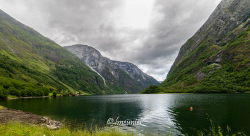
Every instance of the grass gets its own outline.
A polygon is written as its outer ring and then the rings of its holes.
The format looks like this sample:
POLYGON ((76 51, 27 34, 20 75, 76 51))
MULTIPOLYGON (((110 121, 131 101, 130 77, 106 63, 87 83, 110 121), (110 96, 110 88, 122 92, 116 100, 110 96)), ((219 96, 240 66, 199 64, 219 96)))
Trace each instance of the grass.
POLYGON ((92 132, 93 131, 79 130, 70 130, 66 128, 56 129, 58 130, 52 130, 45 127, 34 125, 27 124, 13 123, 7 123, 9 124, 4 124, 0 125, 0 135, 3 136, 130 136, 134 135, 131 133, 127 133, 119 131, 114 129, 104 130, 98 130, 98 129, 92 132))
POLYGON ((242 132, 238 132, 234 133, 232 132, 230 127, 228 125, 226 129, 227 130, 223 130, 220 126, 216 126, 213 122, 213 121, 210 120, 211 127, 207 130, 199 131, 197 131, 196 135, 199 136, 248 136, 242 132))
POLYGON ((7 97, 8 100, 15 99, 19 98, 17 96, 9 95, 7 97))
POLYGON ((0 110, 2 110, 6 108, 6 107, 0 105, 0 110))
MULTIPOLYGON (((0 135, 3 136, 134 136, 138 135, 134 133, 130 133, 122 131, 115 129, 103 129, 93 128, 95 129, 90 131, 88 130, 71 130, 67 128, 66 127, 55 130, 50 129, 43 126, 33 125, 29 124, 25 124, 10 122, 11 123, 4 124, 0 124, 0 135)), ((246 136, 243 132, 232 133, 230 128, 228 126, 227 130, 221 130, 223 129, 219 126, 212 125, 210 129, 202 131, 198 131, 192 136, 246 136)), ((168 133, 164 135, 171 136, 175 134, 173 134, 168 133)), ((145 136, 151 136, 146 134, 145 134, 145 136)))

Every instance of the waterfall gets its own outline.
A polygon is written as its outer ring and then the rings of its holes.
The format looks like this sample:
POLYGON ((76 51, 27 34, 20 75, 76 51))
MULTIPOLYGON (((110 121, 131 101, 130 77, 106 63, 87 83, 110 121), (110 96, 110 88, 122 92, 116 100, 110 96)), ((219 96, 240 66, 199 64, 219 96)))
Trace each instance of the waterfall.
MULTIPOLYGON (((101 77, 103 81, 105 86, 107 87, 106 81, 104 77, 94 69, 90 66, 88 65, 87 65, 90 69, 96 73, 101 77)), ((87 64, 87 63, 86 62, 86 64, 87 64)))

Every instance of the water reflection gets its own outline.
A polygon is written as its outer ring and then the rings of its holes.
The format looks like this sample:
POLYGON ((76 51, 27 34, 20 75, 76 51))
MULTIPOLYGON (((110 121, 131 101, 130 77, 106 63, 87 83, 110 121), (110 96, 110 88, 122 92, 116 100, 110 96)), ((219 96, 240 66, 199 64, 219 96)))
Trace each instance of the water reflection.
POLYGON ((153 95, 142 95, 141 98, 140 104, 143 109, 142 113, 139 116, 142 121, 143 119, 143 126, 138 126, 137 129, 139 131, 142 133, 144 133, 148 134, 153 132, 155 134, 165 134, 169 133, 180 134, 180 132, 174 127, 176 126, 172 119, 172 116, 169 111, 169 107, 173 106, 175 103, 175 95, 168 95, 157 94, 153 95))
POLYGON ((163 135, 170 133, 177 135, 187 134, 194 135, 199 130, 204 130, 209 129, 210 125, 209 120, 213 120, 214 124, 219 125, 224 129, 228 125, 230 126, 233 132, 243 131, 247 134, 250 134, 250 95, 244 94, 231 94, 233 95, 221 94, 204 95, 198 94, 159 94, 155 95, 118 95, 96 96, 66 97, 61 97, 53 99, 49 98, 37 99, 20 99, 8 101, 1 101, 0 104, 7 107, 31 112, 37 114, 49 116, 55 119, 62 120, 66 120, 72 126, 81 125, 83 124, 104 126, 109 118, 114 118, 119 117, 119 120, 137 120, 135 119, 144 120, 143 125, 139 126, 126 127, 123 129, 136 130, 142 134, 159 135, 163 135), (192 106, 193 108, 193 112, 187 109, 192 106))
POLYGON ((243 132, 247 135, 250 134, 250 128, 249 130, 250 122, 250 111, 249 107, 250 97, 248 94, 213 94, 209 95, 207 94, 203 95, 199 94, 193 95, 184 95, 178 96, 176 103, 169 108, 169 113, 171 114, 172 120, 175 124, 176 128, 183 134, 190 135, 195 135, 198 131, 202 131, 206 133, 212 127, 216 127, 220 126, 225 133, 230 126, 231 133, 243 132), (193 106, 193 111, 188 110, 189 106, 193 106))
POLYGON ((140 105, 138 105, 137 99, 132 99, 135 97, 124 97, 120 95, 111 95, 107 96, 92 96, 70 97, 61 97, 53 99, 49 98, 33 99, 20 99, 8 101, 4 101, 0 102, 0 104, 10 108, 17 109, 30 112, 41 115, 49 116, 55 119, 61 120, 65 120, 68 125, 72 125, 74 127, 82 125, 89 127, 89 125, 94 125, 102 126, 106 125, 106 121, 110 118, 115 118, 119 117, 122 120, 129 119, 134 120, 132 119, 137 119, 142 110, 140 105))
POLYGON ((198 133, 198 131, 202 131, 204 127, 205 128, 207 129, 211 127, 210 125, 210 121, 209 116, 208 114, 195 108, 198 108, 196 107, 195 106, 193 111, 190 111, 187 106, 181 106, 179 107, 171 107, 169 111, 172 116, 172 121, 175 122, 176 129, 182 133, 183 134, 193 135, 198 133))

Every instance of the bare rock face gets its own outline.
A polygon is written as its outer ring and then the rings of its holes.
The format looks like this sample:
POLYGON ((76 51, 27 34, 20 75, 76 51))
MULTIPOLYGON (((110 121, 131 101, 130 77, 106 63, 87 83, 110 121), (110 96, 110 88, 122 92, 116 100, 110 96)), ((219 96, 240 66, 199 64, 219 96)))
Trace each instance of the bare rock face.
POLYGON ((195 35, 186 42, 181 48, 179 54, 174 63, 170 71, 171 73, 175 68, 176 66, 180 64, 183 59, 186 56, 194 50, 199 46, 206 41, 206 42, 215 44, 221 46, 222 46, 233 39, 240 34, 240 33, 248 28, 250 21, 249 22, 250 10, 250 0, 222 0, 222 1, 217 7, 203 26, 197 31, 195 35))
POLYGON ((147 87, 151 85, 155 85, 160 84, 154 78, 144 73, 135 65, 131 63, 111 60, 109 58, 103 57, 99 51, 87 45, 82 45, 78 44, 78 45, 69 46, 65 47, 67 50, 74 54, 79 58, 86 64, 101 75, 106 84, 111 88, 117 89, 121 93, 127 92, 130 93, 137 93, 147 87))
POLYGON ((249 71, 250 65, 250 41, 250 0, 222 0, 221 2, 210 16, 204 25, 182 46, 176 59, 170 71, 166 80, 160 85, 167 91, 175 90, 189 92, 221 92, 225 93, 240 92, 246 92, 250 90, 249 79, 250 75, 249 71))

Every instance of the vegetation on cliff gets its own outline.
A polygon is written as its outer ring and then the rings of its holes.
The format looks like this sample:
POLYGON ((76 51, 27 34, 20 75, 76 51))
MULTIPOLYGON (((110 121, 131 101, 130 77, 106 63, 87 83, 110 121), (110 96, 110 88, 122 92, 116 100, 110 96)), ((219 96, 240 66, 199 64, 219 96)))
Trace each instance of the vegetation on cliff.
POLYGON ((27 96, 45 96, 52 92, 60 93, 64 92, 69 93, 73 93, 76 91, 84 91, 93 94, 105 94, 108 89, 104 84, 99 75, 98 75, 85 65, 75 56, 63 48, 34 30, 22 24, 0 10, 0 97, 5 97, 6 95, 27 96))
POLYGON ((248 30, 242 33, 241 35, 222 47, 216 45, 208 46, 207 47, 208 43, 203 45, 198 48, 183 61, 175 71, 170 74, 167 79, 160 87, 168 92, 194 92, 205 93, 207 92, 222 93, 245 92, 250 91, 250 28, 248 30), (220 59, 220 62, 214 62, 213 63, 214 59, 220 59))
POLYGON ((250 11, 249 7, 250 5, 250 1, 246 0, 232 1, 234 0, 223 0, 206 22, 193 37, 190 38, 182 47, 166 79, 159 87, 165 92, 186 92, 209 93, 225 93, 248 92, 250 91, 250 21, 249 15, 250 11))

